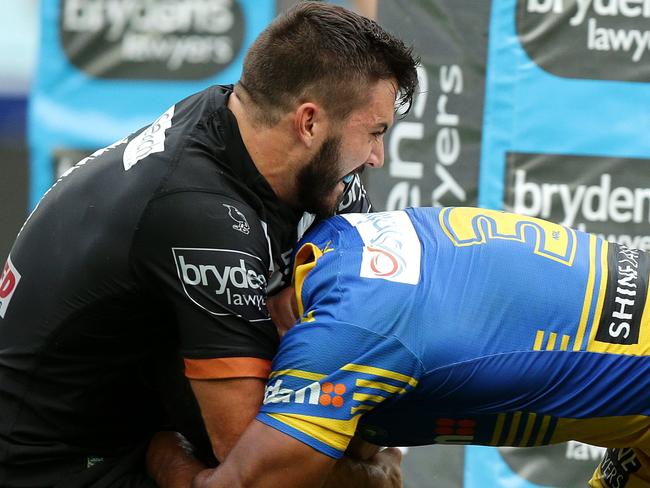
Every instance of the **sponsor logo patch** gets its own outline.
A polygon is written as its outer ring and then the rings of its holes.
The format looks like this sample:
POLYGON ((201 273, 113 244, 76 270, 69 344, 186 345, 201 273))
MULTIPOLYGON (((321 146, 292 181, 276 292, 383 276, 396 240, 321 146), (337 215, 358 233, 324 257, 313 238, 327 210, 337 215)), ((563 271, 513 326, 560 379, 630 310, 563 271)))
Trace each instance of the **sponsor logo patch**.
POLYGON ((20 274, 11 261, 10 256, 4 265, 2 272, 0 275, 0 318, 4 318, 12 298, 21 278, 20 274))
POLYGON ((90 468, 96 465, 100 464, 104 462, 104 458, 99 456, 89 456, 87 457, 86 466, 88 468, 90 468))
POLYGON ((611 243, 608 247, 608 272, 606 293, 602 312, 596 335, 595 340, 608 343, 629 345, 638 343, 640 330, 641 319, 645 305, 650 265, 650 258, 646 252, 611 243))
POLYGON ((213 315, 235 315, 242 316, 249 320, 267 320, 266 298, 267 278, 260 269, 264 266, 258 257, 239 251, 227 249, 183 248, 172 248, 178 275, 186 295, 196 304, 213 315))
POLYGON ((477 424, 476 420, 470 419, 436 418, 434 431, 436 435, 434 439, 435 443, 440 444, 470 444, 474 439, 477 424))
POLYGON ((159 117, 147 128, 129 142, 123 154, 123 165, 126 172, 141 160, 154 153, 163 152, 165 148, 165 131, 171 127, 175 108, 175 104, 159 117))
POLYGON ((611 488, 622 488, 626 486, 629 480, 630 475, 634 473, 640 469, 641 463, 632 448, 615 448, 608 449, 604 457, 599 466, 601 476, 611 488))
POLYGON ((282 387, 283 380, 279 379, 272 383, 266 385, 263 404, 283 403, 287 403, 291 402, 301 404, 321 405, 327 407, 341 408, 345 403, 344 395, 347 389, 345 384, 328 382, 320 383, 316 381, 311 383, 304 387, 297 390, 282 387))
POLYGON ((222 204, 228 211, 230 218, 236 222, 236 224, 232 226, 232 228, 246 235, 248 235, 250 231, 250 227, 244 214, 239 211, 236 207, 226 204, 222 204))
POLYGON ((419 282, 421 255, 421 245, 412 223, 406 213, 401 211, 369 214, 352 214, 342 215, 348 222, 356 228, 365 245, 363 251, 360 276, 367 278, 383 279, 395 282, 415 285, 419 282))

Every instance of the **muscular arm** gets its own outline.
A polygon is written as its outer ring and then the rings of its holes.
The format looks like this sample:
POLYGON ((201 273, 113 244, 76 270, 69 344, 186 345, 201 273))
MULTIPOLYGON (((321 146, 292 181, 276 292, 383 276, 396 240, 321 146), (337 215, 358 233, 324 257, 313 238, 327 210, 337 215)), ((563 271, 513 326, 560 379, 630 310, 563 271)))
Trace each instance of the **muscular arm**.
POLYGON ((242 434, 256 416, 263 399, 265 382, 257 378, 232 378, 216 380, 190 380, 193 391, 198 401, 206 428, 212 444, 214 454, 220 462, 223 462, 242 434))
MULTIPOLYGON (((258 411, 263 398, 264 384, 263 380, 255 378, 232 378, 215 380, 190 380, 193 391, 199 404, 215 457, 222 462, 236 443, 241 435, 254 418, 258 411)), ((206 468, 191 453, 187 446, 183 446, 183 439, 179 434, 172 432, 160 432, 155 435, 150 444, 147 455, 147 466, 150 475, 161 488, 185 488, 190 486, 195 476, 206 468)))
POLYGON ((195 481, 193 488, 239 488, 255 486, 257 488, 272 488, 280 486, 289 486, 297 488, 321 486, 326 475, 335 463, 334 459, 317 452, 308 446, 258 421, 254 421, 249 427, 223 464, 215 470, 203 472, 195 481))
POLYGON ((378 448, 355 438, 351 443, 346 456, 336 461, 293 438, 254 419, 262 400, 264 383, 253 378, 237 378, 225 380, 192 380, 192 386, 201 407, 215 455, 223 464, 215 470, 207 470, 181 446, 178 435, 170 432, 158 433, 152 441, 147 458, 150 474, 162 488, 205 487, 257 487, 295 486, 315 487, 393 488, 401 486, 400 453, 397 449, 387 449, 376 455, 378 448))
POLYGON ((321 487, 327 479, 327 486, 353 486, 357 488, 372 487, 377 488, 401 486, 401 475, 399 469, 401 455, 398 449, 388 449, 373 456, 372 462, 357 462, 348 458, 343 458, 338 461, 315 450, 309 446, 281 432, 258 421, 254 421, 245 432, 224 463, 215 470, 202 472, 194 481, 193 488, 274 488, 280 486, 289 486, 295 488, 306 488, 321 487))

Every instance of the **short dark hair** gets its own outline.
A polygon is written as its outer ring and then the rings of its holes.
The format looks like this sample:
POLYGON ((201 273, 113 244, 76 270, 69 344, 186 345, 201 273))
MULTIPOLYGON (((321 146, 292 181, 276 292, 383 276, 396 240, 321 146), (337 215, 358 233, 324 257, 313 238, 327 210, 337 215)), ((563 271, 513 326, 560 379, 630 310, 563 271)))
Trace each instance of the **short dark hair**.
POLYGON ((252 101, 256 108, 256 120, 271 126, 296 104, 314 98, 335 119, 342 120, 366 101, 369 85, 383 79, 394 79, 397 84, 399 105, 409 108, 417 85, 416 66, 419 60, 414 58, 412 49, 383 29, 374 21, 338 6, 314 2, 302 2, 276 19, 260 34, 249 50, 244 60, 242 77, 235 90, 252 101))

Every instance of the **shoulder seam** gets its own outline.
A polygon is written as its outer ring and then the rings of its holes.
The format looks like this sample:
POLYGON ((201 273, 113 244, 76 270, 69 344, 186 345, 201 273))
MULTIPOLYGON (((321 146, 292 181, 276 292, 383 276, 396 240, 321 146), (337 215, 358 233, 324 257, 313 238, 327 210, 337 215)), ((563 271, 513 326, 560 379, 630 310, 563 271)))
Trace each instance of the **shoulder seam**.
POLYGON ((231 200, 240 203, 245 206, 258 216, 261 220, 261 218, 252 206, 248 204, 245 200, 232 194, 228 194, 222 191, 216 191, 204 188, 196 187, 187 187, 185 188, 178 188, 157 193, 151 197, 146 207, 152 202, 174 194, 183 193, 202 193, 220 196, 231 200))

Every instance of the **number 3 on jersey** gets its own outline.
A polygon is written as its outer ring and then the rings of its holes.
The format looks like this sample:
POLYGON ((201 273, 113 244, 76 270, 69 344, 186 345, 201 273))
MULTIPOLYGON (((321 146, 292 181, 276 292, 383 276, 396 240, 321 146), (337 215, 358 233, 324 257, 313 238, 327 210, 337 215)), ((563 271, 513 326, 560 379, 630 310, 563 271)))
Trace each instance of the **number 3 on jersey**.
POLYGON ((572 266, 576 252, 577 242, 575 230, 540 219, 493 210, 474 208, 443 208, 439 215, 439 221, 442 229, 455 246, 460 247, 485 244, 492 239, 500 239, 520 242, 530 247, 533 253, 547 258, 568 266, 572 266))

